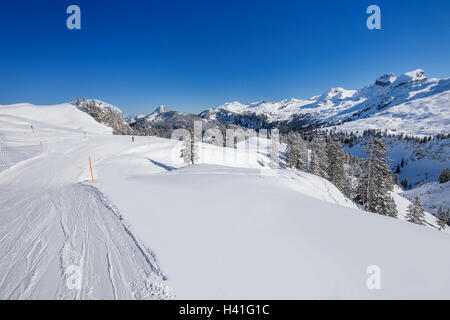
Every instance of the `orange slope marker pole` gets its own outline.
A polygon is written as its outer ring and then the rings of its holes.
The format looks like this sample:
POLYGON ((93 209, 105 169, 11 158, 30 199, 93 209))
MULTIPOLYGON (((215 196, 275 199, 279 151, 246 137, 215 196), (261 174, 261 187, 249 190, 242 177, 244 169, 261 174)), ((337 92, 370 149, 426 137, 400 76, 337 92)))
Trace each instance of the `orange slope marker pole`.
POLYGON ((94 185, 94 180, 92 166, 91 157, 89 157, 89 162, 91 174, 92 182, 94 185))

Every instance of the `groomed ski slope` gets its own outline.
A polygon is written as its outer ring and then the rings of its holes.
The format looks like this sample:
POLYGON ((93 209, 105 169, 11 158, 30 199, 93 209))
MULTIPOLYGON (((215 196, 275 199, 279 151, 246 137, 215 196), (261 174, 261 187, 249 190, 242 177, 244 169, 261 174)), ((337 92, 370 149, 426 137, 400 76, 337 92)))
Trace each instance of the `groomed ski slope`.
POLYGON ((430 228, 360 211, 329 182, 308 173, 269 169, 258 164, 265 156, 263 151, 253 156, 241 149, 227 149, 224 154, 218 148, 208 145, 203 147, 200 165, 184 167, 179 156, 180 142, 152 137, 136 137, 134 144, 128 136, 113 136, 108 129, 70 105, 45 107, 19 105, 0 108, 0 299, 67 299, 274 298, 341 299, 450 298, 450 255, 450 235, 430 228), (381 271, 381 290, 369 290, 366 285, 369 265, 378 265, 381 271), (79 266, 81 275, 81 289, 70 287, 70 266, 79 266), (93 159, 95 184, 91 184, 88 157, 93 159))
POLYGON ((99 146, 84 140, 84 133, 70 127, 61 129, 54 123, 47 125, 41 119, 50 118, 54 121, 65 120, 70 124, 82 127, 89 132, 110 132, 90 118, 67 105, 53 108, 18 107, 19 112, 28 115, 34 112, 40 115, 39 121, 33 121, 34 134, 26 119, 11 114, 13 110, 7 109, 8 116, 4 116, 0 106, 0 139, 3 165, 0 174, 0 299, 163 299, 172 297, 171 289, 167 285, 163 274, 153 253, 135 238, 110 201, 94 187, 78 179, 78 175, 85 170, 86 157, 91 148, 101 151, 101 135, 99 146), (57 110, 57 115, 47 114, 57 110))

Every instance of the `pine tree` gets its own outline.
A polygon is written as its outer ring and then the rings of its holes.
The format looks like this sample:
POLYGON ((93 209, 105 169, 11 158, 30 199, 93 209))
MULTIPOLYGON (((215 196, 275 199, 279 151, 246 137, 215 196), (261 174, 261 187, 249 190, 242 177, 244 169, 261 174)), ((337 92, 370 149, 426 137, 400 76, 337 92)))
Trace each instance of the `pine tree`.
POLYGON ((198 149, 197 144, 195 140, 193 131, 189 129, 189 135, 185 136, 184 139, 181 152, 181 156, 186 164, 193 164, 198 161, 199 158, 198 153, 198 149))
POLYGON ((339 139, 333 138, 328 142, 327 154, 329 162, 327 169, 327 174, 330 182, 331 182, 340 190, 344 192, 347 188, 346 185, 348 182, 346 178, 344 167, 345 157, 345 153, 342 148, 342 145, 339 139))
POLYGON ((347 173, 346 177, 347 175, 348 187, 347 185, 348 190, 343 194, 345 194, 351 199, 356 200, 358 195, 358 181, 360 181, 362 174, 362 170, 359 162, 355 161, 350 167, 348 167, 347 173))
POLYGON ((449 212, 444 210, 442 206, 441 205, 439 209, 438 209, 436 222, 439 227, 439 230, 444 230, 446 227, 449 220, 449 212))
POLYGON ((286 158, 286 163, 289 167, 298 169, 300 170, 305 168, 307 159, 305 145, 301 136, 297 133, 290 131, 287 137, 286 158))
POLYGON ((425 217, 423 208, 420 200, 419 197, 416 197, 413 202, 409 205, 408 205, 406 217, 407 221, 411 222, 416 224, 423 225, 425 221, 424 218, 425 217))
POLYGON ((393 181, 394 185, 398 185, 399 183, 399 178, 398 174, 395 174, 393 178, 393 181))
POLYGON ((408 178, 406 177, 399 183, 406 189, 407 189, 409 185, 408 180, 408 178))
POLYGON ((313 137, 311 145, 311 158, 310 171, 314 174, 322 177, 328 179, 327 169, 328 167, 328 156, 326 150, 326 142, 325 138, 323 134, 318 133, 313 137))
POLYGON ((450 181, 450 169, 448 168, 446 168, 442 170, 438 178, 439 183, 445 183, 449 181, 450 181))
POLYGON ((366 144, 363 152, 369 155, 368 159, 364 161, 363 170, 359 183, 356 200, 365 206, 365 210, 372 212, 393 217, 397 217, 397 211, 395 203, 389 192, 393 189, 393 185, 392 174, 389 166, 386 162, 390 160, 386 157, 388 150, 381 139, 374 138, 374 140, 366 144))

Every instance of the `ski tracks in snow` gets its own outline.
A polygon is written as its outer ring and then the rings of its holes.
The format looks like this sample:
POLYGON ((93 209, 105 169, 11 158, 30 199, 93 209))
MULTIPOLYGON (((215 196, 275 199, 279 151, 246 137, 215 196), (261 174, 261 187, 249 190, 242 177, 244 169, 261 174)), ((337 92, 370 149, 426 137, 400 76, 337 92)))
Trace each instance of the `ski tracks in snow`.
POLYGON ((10 164, 9 165, 9 160, 6 154, 6 146, 2 138, 0 136, 0 172, 1 172, 6 169, 9 168, 10 164))
MULTIPOLYGON (((37 159, 20 170, 15 169, 0 177, 0 284, 0 299, 172 299, 174 295, 166 283, 166 277, 160 269, 155 255, 137 240, 116 209, 104 195, 94 187, 83 183, 67 184, 54 184, 53 176, 38 182, 30 173, 41 170, 40 163, 47 159, 37 159), (11 179, 11 175, 22 180, 11 179)), ((6 155, 0 141, 1 159, 5 159, 6 155)))

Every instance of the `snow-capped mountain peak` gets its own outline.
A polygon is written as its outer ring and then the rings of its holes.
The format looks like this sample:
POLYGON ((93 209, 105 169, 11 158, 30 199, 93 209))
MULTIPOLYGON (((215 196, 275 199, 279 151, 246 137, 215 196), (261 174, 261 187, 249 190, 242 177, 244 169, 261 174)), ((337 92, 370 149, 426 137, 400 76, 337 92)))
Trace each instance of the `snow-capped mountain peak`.
POLYGON ((450 79, 438 79, 426 77, 423 69, 417 69, 397 76, 392 73, 386 73, 378 77, 370 84, 358 90, 350 90, 340 87, 331 88, 322 94, 306 99, 286 99, 278 101, 260 101, 244 104, 237 101, 227 102, 217 107, 207 109, 197 114, 192 114, 173 111, 164 106, 160 106, 154 111, 144 117, 128 119, 132 128, 142 131, 146 129, 151 129, 153 134, 157 133, 166 136, 174 129, 183 128, 194 119, 199 119, 208 122, 210 126, 233 125, 255 129, 264 128, 268 129, 276 127, 283 131, 322 128, 330 127, 337 130, 358 132, 362 133, 366 129, 374 129, 387 130, 393 133, 405 133, 415 135, 434 135, 440 133, 448 133, 449 128, 450 96, 450 79))
MULTIPOLYGON (((322 126, 320 127, 332 126, 357 120, 378 117, 381 113, 403 104, 426 98, 424 101, 414 104, 415 108, 414 112, 422 116, 415 118, 415 125, 407 127, 400 125, 387 128, 385 123, 377 129, 392 129, 410 134, 435 134, 448 132, 448 113, 450 109, 450 79, 441 79, 427 78, 422 68, 404 73, 398 77, 391 73, 384 74, 376 79, 373 83, 358 90, 349 90, 339 87, 331 88, 321 95, 301 100, 297 99, 283 100, 276 102, 261 101, 245 105, 238 102, 226 103, 216 108, 212 108, 204 111, 199 115, 205 119, 212 119, 227 124, 234 124, 247 126, 257 129, 264 127, 283 127, 287 130, 322 126), (423 120, 430 121, 437 124, 431 131, 423 130, 423 120), (424 112, 428 115, 423 117, 424 112), (419 112, 423 108, 427 109, 419 112), (416 130, 419 126, 421 130, 416 130)), ((408 116, 404 114, 405 108, 399 113, 391 113, 391 117, 399 117, 403 119, 408 116)))
POLYGON ((242 111, 248 107, 249 106, 240 103, 236 101, 232 102, 227 102, 224 104, 216 108, 217 109, 222 109, 230 111, 238 112, 242 111))
POLYGON ((375 84, 379 86, 386 86, 392 84, 397 78, 394 74, 390 73, 386 74, 385 74, 376 79, 375 84))
POLYGON ((163 105, 160 105, 150 114, 144 117, 146 122, 151 122, 157 119, 161 118, 161 116, 167 113, 172 112, 169 108, 163 105))
POLYGON ((154 114, 159 114, 164 113, 170 111, 169 108, 165 107, 167 106, 161 105, 157 107, 153 113, 154 114))
POLYGON ((424 75, 424 71, 420 69, 415 70, 402 74, 400 77, 399 76, 393 84, 395 86, 399 86, 404 84, 411 83, 426 81, 427 77, 424 75))
POLYGON ((331 88, 323 94, 316 99, 320 101, 333 100, 340 100, 353 97, 353 96, 356 92, 356 90, 346 90, 340 87, 335 87, 337 88, 331 88))

